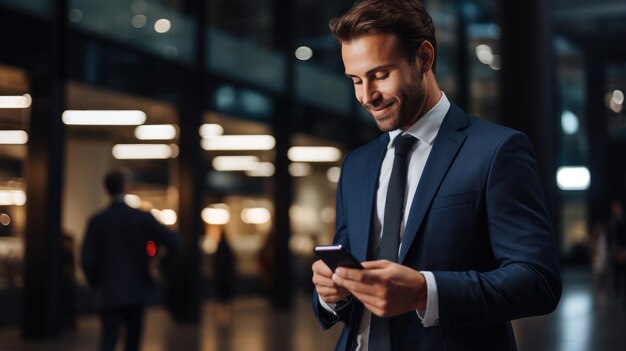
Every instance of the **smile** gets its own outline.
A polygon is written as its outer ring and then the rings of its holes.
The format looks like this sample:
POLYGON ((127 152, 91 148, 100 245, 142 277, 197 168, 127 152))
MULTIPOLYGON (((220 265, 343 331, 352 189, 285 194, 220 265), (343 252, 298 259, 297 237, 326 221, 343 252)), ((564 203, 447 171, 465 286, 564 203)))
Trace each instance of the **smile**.
POLYGON ((383 116, 388 113, 392 106, 395 104, 396 100, 392 100, 390 103, 385 106, 375 109, 374 108, 370 108, 370 113, 375 117, 379 117, 383 116))

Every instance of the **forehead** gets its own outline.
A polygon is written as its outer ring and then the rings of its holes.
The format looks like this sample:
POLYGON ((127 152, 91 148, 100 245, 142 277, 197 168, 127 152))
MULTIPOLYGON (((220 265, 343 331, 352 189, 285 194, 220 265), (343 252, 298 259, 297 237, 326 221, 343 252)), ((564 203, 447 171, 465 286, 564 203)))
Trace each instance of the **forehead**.
POLYGON ((346 73, 356 75, 381 65, 387 65, 391 63, 395 63, 399 60, 404 60, 403 56, 398 48, 395 36, 391 34, 373 34, 369 35, 364 35, 342 43, 341 48, 346 73))

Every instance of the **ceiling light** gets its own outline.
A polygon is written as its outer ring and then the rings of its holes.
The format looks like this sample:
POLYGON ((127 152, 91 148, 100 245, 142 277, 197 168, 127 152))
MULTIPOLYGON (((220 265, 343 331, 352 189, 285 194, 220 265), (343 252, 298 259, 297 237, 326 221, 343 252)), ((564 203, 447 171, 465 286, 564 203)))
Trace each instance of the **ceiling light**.
POLYGON ((28 135, 25 131, 19 130, 0 130, 0 144, 8 144, 13 145, 22 144, 26 144, 28 140, 28 135))
POLYGON ((206 138, 202 140, 202 148, 206 150, 270 150, 274 148, 275 144, 275 140, 273 136, 269 135, 220 135, 222 136, 217 136, 206 138))
POLYGON ((217 208, 205 207, 201 212, 201 216, 204 221, 209 224, 222 225, 228 223, 230 220, 230 211, 226 208, 217 208))
POLYGON ((338 148, 334 147, 316 147, 312 146, 306 147, 300 146, 291 147, 288 151, 288 158, 293 162, 334 162, 339 160, 342 156, 341 152, 338 148))
POLYGON ((162 124, 160 125, 141 125, 135 128, 135 135, 137 139, 144 140, 173 140, 176 136, 176 129, 173 125, 169 124, 162 124))
POLYGON ((558 187, 562 190, 588 190, 590 183, 590 173, 587 167, 577 166, 579 167, 560 167, 557 171, 557 183, 558 187))
POLYGON ((117 159, 166 159, 173 156, 172 148, 168 145, 162 144, 118 144, 113 146, 112 151, 113 156, 117 159))
POLYGON ((313 55, 313 51, 310 47, 304 46, 299 46, 295 51, 295 57, 300 60, 305 61, 311 59, 313 55))
POLYGON ((171 28, 171 21, 163 18, 164 19, 159 19, 155 22, 154 26, 154 30, 158 33, 164 33, 168 32, 171 28))
POLYGON ((26 94, 19 96, 0 96, 0 108, 18 108, 16 109, 24 108, 28 108, 31 104, 32 100, 30 94, 26 94))
POLYGON ((63 123, 67 125, 139 125, 144 123, 146 119, 146 115, 143 111, 135 110, 67 110, 63 112, 62 117, 63 123))
POLYGON ((208 123, 206 124, 202 124, 200 128, 199 132, 202 138, 206 138, 214 136, 222 135, 224 131, 223 127, 218 124, 208 123))
POLYGON ((271 219, 271 215, 268 209, 260 207, 256 208, 247 208, 242 210, 241 214, 241 218, 244 223, 253 224, 261 224, 268 223, 271 219))
POLYGON ((26 203, 26 193, 22 190, 8 190, 0 190, 0 206, 9 206, 14 205, 21 206, 26 203))

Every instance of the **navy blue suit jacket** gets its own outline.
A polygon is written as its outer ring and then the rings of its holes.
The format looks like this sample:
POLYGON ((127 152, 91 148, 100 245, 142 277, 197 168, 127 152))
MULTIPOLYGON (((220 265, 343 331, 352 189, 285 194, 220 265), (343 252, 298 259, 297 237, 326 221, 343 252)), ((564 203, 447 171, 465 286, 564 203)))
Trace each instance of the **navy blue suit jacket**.
POLYGON ((146 245, 148 241, 154 241, 160 250, 165 246, 171 255, 179 247, 179 237, 161 224, 149 213, 132 208, 120 201, 114 201, 109 207, 93 216, 89 221, 81 251, 82 255, 81 260, 83 271, 91 286, 96 290, 101 308, 144 305, 153 301, 156 294, 156 286, 149 272, 149 258, 146 251, 146 245))
MULTIPOLYGON (((411 205, 398 262, 416 270, 433 272, 437 284, 439 304, 439 327, 424 328, 414 310, 390 319, 394 350, 516 350, 510 320, 550 312, 556 309, 561 293, 558 253, 530 142, 524 134, 468 115, 453 103, 440 128, 411 205)), ((352 152, 345 158, 337 191, 335 243, 347 246, 358 260, 368 259, 368 240, 372 234, 375 199, 380 169, 390 137, 386 134, 352 152)), ((340 321, 345 323, 336 350, 352 350, 364 306, 356 299, 336 317, 323 309, 314 293, 314 308, 316 316, 325 329, 340 321)))

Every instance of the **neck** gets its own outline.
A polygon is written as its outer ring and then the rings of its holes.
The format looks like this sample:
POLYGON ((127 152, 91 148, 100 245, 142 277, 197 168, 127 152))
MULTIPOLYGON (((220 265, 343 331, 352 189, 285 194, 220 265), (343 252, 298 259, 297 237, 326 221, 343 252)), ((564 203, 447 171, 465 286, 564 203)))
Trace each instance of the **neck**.
POLYGON ((441 97, 441 91, 438 85, 435 77, 431 70, 425 74, 424 79, 424 85, 426 97, 423 108, 420 114, 420 118, 422 116, 432 109, 439 101, 441 97))

